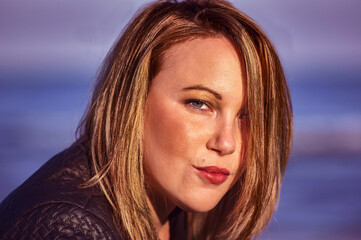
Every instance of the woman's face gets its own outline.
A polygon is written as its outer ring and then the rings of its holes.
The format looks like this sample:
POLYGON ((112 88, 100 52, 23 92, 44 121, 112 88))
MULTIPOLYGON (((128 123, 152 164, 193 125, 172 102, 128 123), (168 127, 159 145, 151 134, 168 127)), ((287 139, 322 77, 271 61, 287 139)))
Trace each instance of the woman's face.
POLYGON ((147 100, 144 123, 144 165, 146 180, 152 191, 160 193, 165 197, 168 203, 189 211, 202 212, 212 210, 238 178, 243 161, 241 157, 242 147, 245 142, 247 115, 244 108, 245 102, 244 76, 238 54, 231 43, 225 38, 199 38, 176 45, 167 50, 164 57, 164 62, 159 72, 153 80, 147 100))

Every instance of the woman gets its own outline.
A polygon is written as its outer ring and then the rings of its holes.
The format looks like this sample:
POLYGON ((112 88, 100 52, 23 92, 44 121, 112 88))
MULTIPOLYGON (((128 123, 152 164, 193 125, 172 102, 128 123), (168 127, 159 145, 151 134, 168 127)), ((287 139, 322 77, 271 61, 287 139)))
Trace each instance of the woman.
POLYGON ((257 236, 269 221, 277 201, 291 143, 292 115, 290 96, 280 62, 272 45, 260 28, 249 18, 226 1, 203 1, 187 0, 182 2, 170 1, 158 1, 147 6, 134 17, 109 53, 99 74, 88 109, 78 130, 79 138, 72 146, 52 159, 1 203, 0 239, 19 238, 25 235, 31 238, 148 239, 249 239, 257 236))

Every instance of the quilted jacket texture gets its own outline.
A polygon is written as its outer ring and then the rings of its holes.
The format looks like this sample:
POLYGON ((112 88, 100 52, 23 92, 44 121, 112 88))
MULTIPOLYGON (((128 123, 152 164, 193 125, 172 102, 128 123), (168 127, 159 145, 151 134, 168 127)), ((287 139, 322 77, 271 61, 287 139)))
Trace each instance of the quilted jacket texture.
POLYGON ((114 224, 108 204, 98 187, 86 188, 79 188, 79 185, 85 182, 91 176, 88 159, 83 148, 80 143, 75 143, 71 147, 56 155, 45 164, 19 187, 10 194, 0 205, 0 239, 110 239, 122 239, 114 224))
MULTIPOLYGON (((80 239, 127 239, 117 229, 113 220, 109 204, 100 190, 98 186, 87 188, 80 188, 80 185, 87 181, 92 175, 90 165, 90 161, 87 156, 84 144, 76 142, 72 146, 53 157, 20 186, 16 189, 5 199, 0 203, 0 240, 11 239, 47 239, 51 240, 80 239)), ((181 240, 186 239, 186 218, 184 212, 177 208, 170 215, 170 232, 172 240, 181 240)))

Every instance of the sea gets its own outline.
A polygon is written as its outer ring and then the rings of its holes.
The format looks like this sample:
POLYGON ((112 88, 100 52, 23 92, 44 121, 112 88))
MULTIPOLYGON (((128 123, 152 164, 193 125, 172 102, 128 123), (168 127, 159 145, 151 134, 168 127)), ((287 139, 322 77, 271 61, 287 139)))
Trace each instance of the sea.
MULTIPOLYGON (((285 174, 278 207, 268 226, 258 239, 265 240, 317 240, 321 239, 334 240, 361 240, 361 73, 357 70, 350 71, 333 69, 317 70, 304 69, 287 73, 293 103, 294 117, 294 136, 293 151, 285 174)), ((47 71, 43 69, 36 71, 0 71, 0 201, 18 186, 51 157, 72 143, 75 139, 74 134, 77 126, 86 108, 90 94, 95 73, 90 71, 47 71)))

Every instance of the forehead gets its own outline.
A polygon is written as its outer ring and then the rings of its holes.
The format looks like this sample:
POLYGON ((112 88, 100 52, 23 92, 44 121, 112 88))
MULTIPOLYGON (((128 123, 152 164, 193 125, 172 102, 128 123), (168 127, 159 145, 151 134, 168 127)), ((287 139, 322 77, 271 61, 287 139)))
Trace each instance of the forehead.
POLYGON ((157 78, 161 80, 162 87, 169 87, 169 90, 174 90, 191 85, 203 85, 216 91, 223 95, 233 97, 238 96, 243 94, 244 78, 244 72, 242 62, 239 55, 234 46, 229 40, 224 37, 218 37, 214 38, 198 38, 174 45, 165 52, 162 64, 153 84, 157 84, 157 78))

